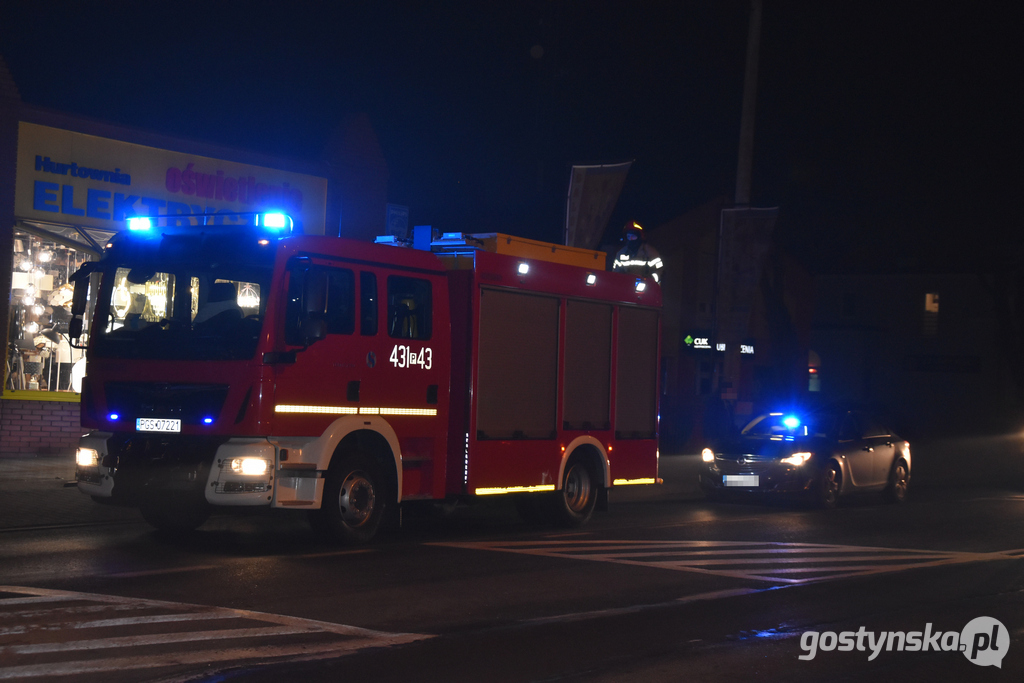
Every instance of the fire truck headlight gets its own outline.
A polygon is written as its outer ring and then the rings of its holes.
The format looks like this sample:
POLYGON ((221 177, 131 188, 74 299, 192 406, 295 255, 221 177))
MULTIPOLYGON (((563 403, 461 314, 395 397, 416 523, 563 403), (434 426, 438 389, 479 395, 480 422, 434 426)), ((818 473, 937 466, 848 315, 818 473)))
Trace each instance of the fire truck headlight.
POLYGON ((76 462, 78 467, 84 468, 97 467, 99 464, 99 453, 97 450, 90 448, 78 448, 76 454, 76 462))
POLYGON ((635 290, 639 293, 645 291, 646 287, 646 283, 643 279, 637 278, 635 286, 635 290))
POLYGON ((517 270, 520 275, 525 275, 529 273, 530 267, 528 263, 522 262, 518 264, 517 270))
POLYGON ((230 461, 230 466, 232 471, 237 474, 253 476, 261 476, 266 474, 269 468, 269 464, 265 459, 252 457, 246 457, 244 458, 235 458, 230 461))
POLYGON ((708 448, 704 448, 701 454, 703 462, 714 462, 715 458, 714 454, 712 450, 708 448))

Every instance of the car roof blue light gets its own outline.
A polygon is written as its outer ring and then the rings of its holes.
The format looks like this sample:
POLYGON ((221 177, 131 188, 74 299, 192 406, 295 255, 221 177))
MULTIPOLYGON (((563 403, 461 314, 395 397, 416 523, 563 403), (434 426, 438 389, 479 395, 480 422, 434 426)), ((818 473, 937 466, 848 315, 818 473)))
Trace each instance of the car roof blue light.
POLYGON ((782 421, 785 426, 790 429, 795 429, 800 426, 800 420, 796 417, 792 415, 785 417, 782 421))

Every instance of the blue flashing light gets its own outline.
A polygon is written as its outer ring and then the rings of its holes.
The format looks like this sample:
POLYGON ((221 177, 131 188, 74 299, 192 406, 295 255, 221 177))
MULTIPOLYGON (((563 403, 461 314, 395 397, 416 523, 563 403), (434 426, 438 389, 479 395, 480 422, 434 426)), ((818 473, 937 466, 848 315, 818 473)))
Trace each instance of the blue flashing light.
POLYGON ((210 417, 206 417, 202 420, 204 424, 209 425, 213 423, 214 422, 214 418, 210 417))
POLYGON ((795 429, 800 426, 800 420, 796 417, 791 415, 786 417, 782 420, 783 424, 789 429, 795 429))
POLYGON ((152 227, 152 220, 148 217, 140 217, 136 216, 128 219, 128 227, 130 231, 143 232, 149 231, 152 227))
POLYGON ((115 421, 119 420, 120 417, 118 413, 112 413, 108 415, 108 419, 111 421, 115 421))
POLYGON ((277 230, 289 230, 292 226, 292 219, 285 214, 277 212, 261 214, 258 217, 258 224, 268 229, 277 230))

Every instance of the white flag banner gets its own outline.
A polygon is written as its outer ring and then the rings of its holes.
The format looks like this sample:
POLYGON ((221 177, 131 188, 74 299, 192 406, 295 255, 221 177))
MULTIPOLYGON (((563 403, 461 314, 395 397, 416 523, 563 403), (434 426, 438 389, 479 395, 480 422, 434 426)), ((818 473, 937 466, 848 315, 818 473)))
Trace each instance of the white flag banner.
POLYGON ((602 165, 576 166, 572 167, 567 203, 565 235, 565 245, 593 250, 598 248, 605 229, 617 202, 627 175, 633 161, 623 163, 602 165))

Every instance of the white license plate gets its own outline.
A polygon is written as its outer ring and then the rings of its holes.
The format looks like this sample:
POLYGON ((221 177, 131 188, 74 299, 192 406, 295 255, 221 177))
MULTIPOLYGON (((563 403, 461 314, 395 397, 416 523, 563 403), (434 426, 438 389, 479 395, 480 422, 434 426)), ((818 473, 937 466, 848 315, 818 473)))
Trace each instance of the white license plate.
POLYGON ((136 427, 137 431, 155 432, 181 432, 181 419, 165 419, 143 418, 137 418, 136 423, 136 427))
POLYGON ((723 475, 723 482, 726 487, 759 487, 759 475, 723 475))

